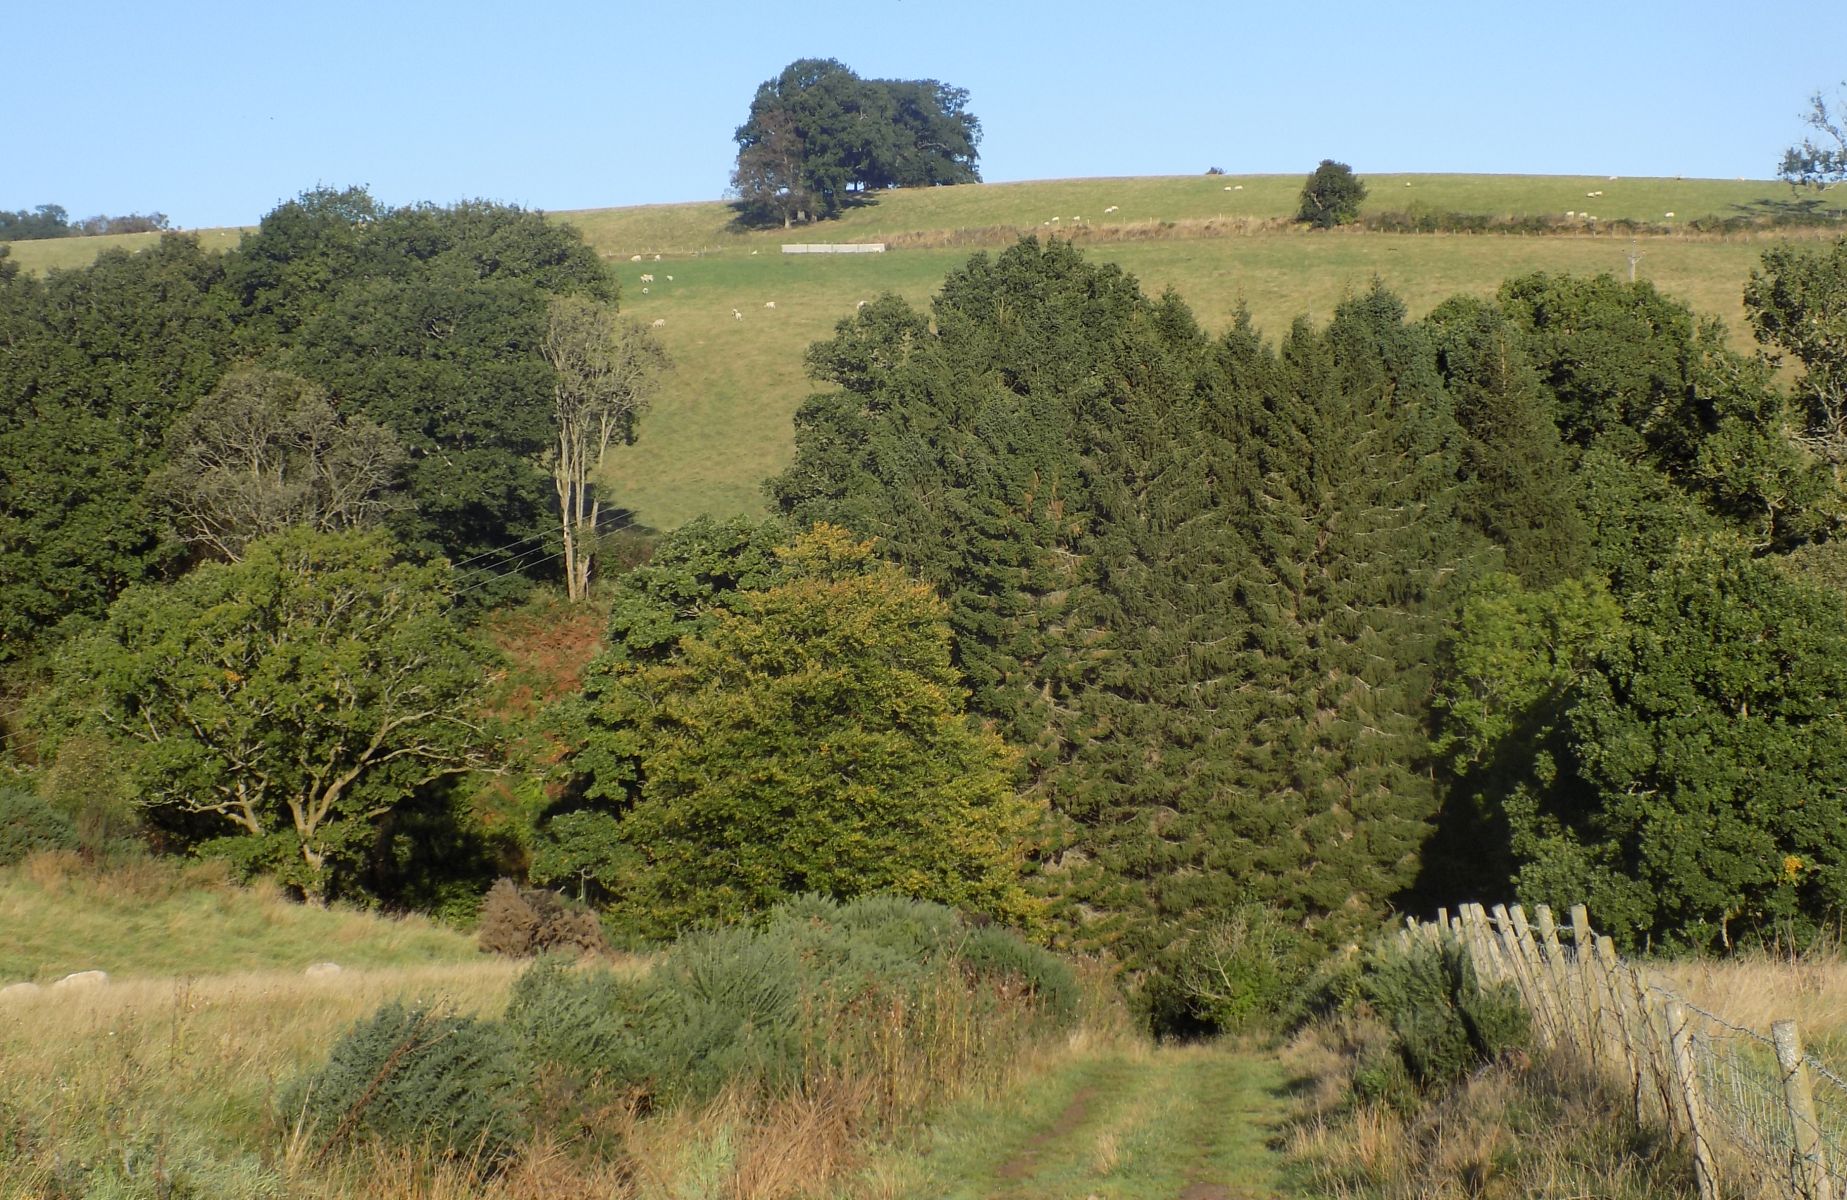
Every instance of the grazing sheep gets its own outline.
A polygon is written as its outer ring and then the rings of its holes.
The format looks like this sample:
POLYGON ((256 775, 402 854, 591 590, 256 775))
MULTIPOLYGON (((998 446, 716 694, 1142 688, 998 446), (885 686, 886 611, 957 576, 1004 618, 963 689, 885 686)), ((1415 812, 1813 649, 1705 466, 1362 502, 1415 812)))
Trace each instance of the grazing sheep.
POLYGON ((656 318, 652 323, 652 327, 657 328, 664 327, 666 323, 665 318, 656 318))
POLYGON ((776 309, 776 302, 772 301, 764 303, 763 307, 766 309, 776 309))
POLYGON ((1107 207, 1104 211, 1106 215, 1114 213, 1118 211, 1118 206, 1112 205, 1107 207))
POLYGON ((661 261, 661 255, 657 253, 653 257, 653 261, 661 261))
POLYGON ((1243 185, 1236 185, 1230 190, 1243 190, 1243 185))
POLYGON ((650 273, 644 273, 639 276, 641 282, 646 283, 652 283, 654 280, 654 275, 650 273))
POLYGON ((757 255, 760 251, 752 249, 751 254, 753 256, 757 255))
POLYGON ((1574 218, 1578 215, 1575 210, 1568 210, 1565 215, 1568 218, 1574 218))
POLYGON ((867 306, 868 301, 862 299, 856 303, 856 311, 867 306))
POLYGON ((108 984, 109 976, 105 971, 91 970, 70 974, 58 980, 51 985, 53 989, 74 988, 87 988, 108 984))
POLYGON ((665 280, 671 283, 674 279, 673 275, 669 274, 665 276, 665 280))
POLYGON ((733 308, 732 310, 732 314, 736 320, 741 321, 743 320, 743 315, 740 310, 733 308))
POLYGON ((642 261, 642 256, 639 254, 631 255, 630 262, 638 262, 642 261))
POLYGON ((1222 190, 1230 191, 1235 190, 1233 186, 1227 184, 1222 190))
POLYGON ((1675 213, 1671 211, 1665 213, 1665 217, 1668 219, 1672 219, 1675 217, 1675 213))

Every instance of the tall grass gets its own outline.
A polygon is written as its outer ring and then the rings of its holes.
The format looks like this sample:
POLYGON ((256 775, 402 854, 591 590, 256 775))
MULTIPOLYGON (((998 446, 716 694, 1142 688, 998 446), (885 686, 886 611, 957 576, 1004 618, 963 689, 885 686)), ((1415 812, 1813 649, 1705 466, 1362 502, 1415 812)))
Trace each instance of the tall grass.
POLYGON ((471 938, 419 916, 388 918, 353 910, 321 908, 291 903, 272 885, 241 886, 230 882, 221 864, 133 858, 94 871, 70 854, 40 855, 0 876, 0 984, 23 981, 49 982, 71 972, 99 969, 118 977, 177 977, 292 969, 327 960, 358 968, 470 962, 478 956, 471 938))
MULTIPOLYGON (((874 1150, 948 1104, 990 1096, 1053 1061, 1068 1040, 1003 979, 974 986, 952 967, 911 991, 842 996, 836 1009, 810 1012, 799 1050, 805 1061, 797 1087, 766 1089, 745 1081, 690 1103, 657 1107, 642 1093, 582 1086, 542 1096, 535 1130, 496 1173, 468 1156, 446 1157, 426 1146, 363 1141, 334 1145, 282 1102, 293 1082, 310 1076, 345 1032, 390 1000, 426 1000, 461 1015, 498 1019, 524 965, 468 952, 467 961, 357 967, 366 954, 356 939, 342 955, 349 969, 327 977, 306 977, 298 965, 201 975, 202 961, 149 946, 147 958, 168 963, 168 975, 119 978, 91 991, 48 990, 0 1000, 0 1197, 376 1198, 727 1197, 773 1200, 846 1187, 874 1150)), ((169 873, 132 884, 143 904, 193 920, 237 923, 236 905, 286 923, 289 911, 277 900, 169 873)), ((108 881, 85 878, 63 861, 36 864, 39 877, 9 879, 8 895, 32 897, 40 925, 90 903, 126 904, 108 881)), ((1102 967, 1079 963, 1081 1030, 1126 1029, 1121 1003, 1102 967)), ((320 915, 368 927, 391 946, 397 924, 356 913, 320 915)), ((630 978, 653 968, 646 960, 617 959, 602 965, 630 978)))

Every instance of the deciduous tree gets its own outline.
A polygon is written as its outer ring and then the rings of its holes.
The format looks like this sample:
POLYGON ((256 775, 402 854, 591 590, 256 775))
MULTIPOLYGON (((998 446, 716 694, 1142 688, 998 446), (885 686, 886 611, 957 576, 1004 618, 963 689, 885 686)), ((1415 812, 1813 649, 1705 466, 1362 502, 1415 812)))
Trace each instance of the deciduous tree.
POLYGON ((764 589, 738 591, 703 632, 682 638, 677 655, 664 663, 618 664, 604 687, 598 719, 639 763, 639 778, 617 829, 639 864, 619 889, 617 910, 641 932, 662 936, 695 924, 738 919, 805 891, 843 898, 887 889, 1024 922, 1035 912, 1019 881, 1037 811, 1011 787, 1011 753, 1000 738, 969 723, 959 676, 951 663, 947 608, 930 591, 838 528, 821 526, 782 551, 782 580, 764 589))
POLYGON ((381 821, 427 786, 485 764, 493 742, 481 723, 480 704, 493 658, 458 627, 449 613, 450 571, 445 563, 415 566, 396 561, 389 540, 380 532, 325 533, 297 528, 250 544, 241 563, 206 563, 167 587, 131 587, 112 607, 102 625, 59 650, 44 716, 50 750, 72 732, 98 732, 112 740, 149 820, 184 842, 217 843, 230 855, 271 869, 315 899, 334 897, 363 869, 381 821))

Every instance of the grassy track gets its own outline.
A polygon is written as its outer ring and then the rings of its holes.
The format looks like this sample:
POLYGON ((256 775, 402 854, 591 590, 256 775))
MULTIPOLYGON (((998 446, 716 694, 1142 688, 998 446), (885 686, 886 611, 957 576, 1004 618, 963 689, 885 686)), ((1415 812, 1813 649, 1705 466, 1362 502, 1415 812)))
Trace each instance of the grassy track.
POLYGON ((1068 1196, 1108 1200, 1240 1200, 1281 1195, 1281 1156, 1267 1147, 1286 1114, 1281 1091, 1285 1072, 1273 1056, 1218 1045, 1075 1053, 1057 1072, 1038 1076, 990 1105, 956 1114, 938 1126, 923 1146, 869 1167, 862 1181, 864 1193, 937 1200, 1062 1200, 1068 1196))
MULTIPOLYGON (((976 245, 1004 246, 1019 232, 1064 236, 1082 216, 1086 253, 1135 273, 1150 294, 1173 287, 1212 332, 1224 329, 1242 304, 1265 334, 1276 338, 1300 314, 1324 321, 1341 298, 1379 278, 1404 299, 1414 317, 1456 293, 1487 295, 1509 276, 1536 270, 1627 274, 1634 251, 1636 275, 1727 323, 1739 345, 1748 345, 1741 304, 1742 285, 1772 235, 1627 237, 1588 233, 1535 236, 1394 235, 1340 231, 1312 233, 1277 223, 1293 211, 1302 177, 1291 175, 1088 179, 898 191, 824 226, 741 234, 729 230, 730 209, 716 202, 556 213, 579 228, 621 276, 624 312, 652 323, 677 363, 633 445, 616 453, 605 482, 612 499, 655 528, 671 528, 697 515, 761 512, 761 480, 786 465, 793 451, 790 417, 811 388, 802 371, 803 352, 864 300, 888 290, 922 303, 976 245), (888 254, 842 257, 781 255, 784 240, 862 241, 898 239, 888 254)), ((1375 212, 1409 207, 1507 216, 1592 211, 1604 220, 1684 221, 1789 199, 1788 188, 1773 182, 1585 177, 1581 176, 1366 175, 1375 212)), ((14 256, 29 270, 80 265, 105 246, 142 247, 157 234, 14 243, 14 256)), ((206 245, 230 245, 239 230, 205 231, 206 245)))

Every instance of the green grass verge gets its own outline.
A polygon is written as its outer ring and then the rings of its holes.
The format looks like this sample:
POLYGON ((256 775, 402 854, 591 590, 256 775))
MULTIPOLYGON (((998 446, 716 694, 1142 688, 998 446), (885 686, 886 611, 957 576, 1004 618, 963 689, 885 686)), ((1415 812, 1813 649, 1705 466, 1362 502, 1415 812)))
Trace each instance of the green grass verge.
POLYGON ((1074 1196, 1113 1200, 1274 1196, 1283 1189, 1282 1156, 1268 1147, 1287 1115, 1283 1069, 1274 1055, 1221 1045, 1076 1053, 1053 1073, 1030 1078, 993 1102, 955 1112, 908 1149, 869 1163, 861 1179, 881 1194, 947 1200, 1046 1200, 1074 1196))
POLYGON ((74 860, 48 858, 0 874, 0 984, 22 981, 46 983, 76 971, 99 969, 120 978, 200 976, 271 970, 297 971, 312 963, 330 960, 354 969, 473 963, 481 958, 471 937, 418 917, 390 918, 368 913, 290 903, 270 889, 237 887, 201 867, 187 871, 162 862, 133 863, 95 875, 74 865, 74 860))

